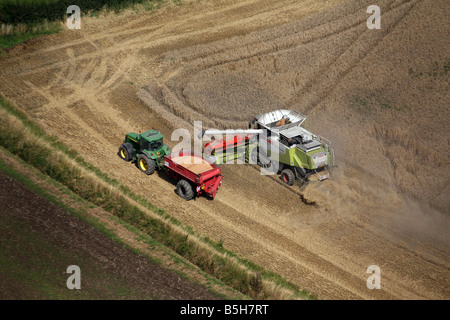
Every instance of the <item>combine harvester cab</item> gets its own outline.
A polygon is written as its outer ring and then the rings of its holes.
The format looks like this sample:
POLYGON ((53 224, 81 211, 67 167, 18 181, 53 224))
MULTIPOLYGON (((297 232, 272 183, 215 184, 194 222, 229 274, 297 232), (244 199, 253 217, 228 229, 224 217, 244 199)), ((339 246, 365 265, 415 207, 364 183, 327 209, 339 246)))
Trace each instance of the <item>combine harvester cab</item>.
POLYGON ((267 141, 267 149, 260 145, 260 153, 266 154, 271 161, 278 161, 279 167, 281 171, 281 179, 289 185, 293 185, 296 179, 301 179, 305 181, 321 181, 329 178, 329 173, 328 168, 334 165, 334 152, 331 146, 331 142, 323 137, 315 135, 304 128, 305 116, 293 110, 286 110, 281 109, 258 115, 249 123, 249 127, 257 129, 264 129, 261 138, 267 141))

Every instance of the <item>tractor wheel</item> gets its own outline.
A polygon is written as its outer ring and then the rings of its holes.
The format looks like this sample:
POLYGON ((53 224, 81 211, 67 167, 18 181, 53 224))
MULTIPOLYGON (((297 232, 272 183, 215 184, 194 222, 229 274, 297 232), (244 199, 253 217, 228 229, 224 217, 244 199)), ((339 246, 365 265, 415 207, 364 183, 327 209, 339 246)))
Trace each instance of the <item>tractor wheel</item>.
POLYGON ((291 186, 293 185, 295 180, 295 176, 291 169, 284 169, 281 173, 281 177, 282 181, 291 186))
POLYGON ((156 164, 154 160, 147 157, 146 155, 142 154, 138 156, 137 161, 137 165, 140 171, 144 172, 145 174, 149 175, 153 174, 155 170, 156 164))
POLYGON ((129 143, 125 143, 119 147, 119 149, 118 153, 119 157, 125 161, 129 162, 130 161, 134 158, 134 154, 135 154, 133 146, 129 143))
POLYGON ((192 188, 192 187, 188 181, 184 180, 180 180, 177 184, 176 189, 177 187, 177 194, 182 198, 188 201, 192 199, 194 195, 192 188))

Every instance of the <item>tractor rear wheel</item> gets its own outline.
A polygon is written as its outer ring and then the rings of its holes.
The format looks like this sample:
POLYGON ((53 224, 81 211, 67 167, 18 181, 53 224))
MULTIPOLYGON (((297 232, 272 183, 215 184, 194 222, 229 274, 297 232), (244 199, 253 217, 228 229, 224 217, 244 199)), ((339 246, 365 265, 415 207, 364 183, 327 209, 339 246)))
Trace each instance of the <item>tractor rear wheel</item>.
POLYGON ((119 148, 118 154, 120 158, 127 162, 131 161, 134 157, 134 153, 135 154, 133 146, 129 143, 123 143, 119 148))
POLYGON ((281 177, 282 181, 291 186, 293 185, 295 180, 295 176, 292 170, 290 169, 284 169, 281 173, 281 177))
POLYGON ((182 198, 188 201, 192 199, 194 195, 194 193, 192 187, 188 181, 184 180, 180 180, 177 184, 176 189, 177 187, 177 194, 182 198))
POLYGON ((154 173, 156 166, 156 164, 154 160, 149 158, 144 154, 142 154, 138 156, 137 161, 137 165, 139 169, 139 170, 148 175, 150 175, 154 173))

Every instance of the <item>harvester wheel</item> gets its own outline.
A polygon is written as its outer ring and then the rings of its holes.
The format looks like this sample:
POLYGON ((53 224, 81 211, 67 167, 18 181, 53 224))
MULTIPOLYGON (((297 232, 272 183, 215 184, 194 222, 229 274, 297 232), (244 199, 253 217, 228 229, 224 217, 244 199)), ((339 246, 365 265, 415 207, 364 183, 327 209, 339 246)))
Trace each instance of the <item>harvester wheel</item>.
POLYGON ((291 186, 293 185, 295 180, 295 176, 291 169, 284 169, 281 173, 281 177, 282 181, 291 186))
POLYGON ((127 162, 131 161, 134 157, 134 150, 133 146, 129 143, 123 143, 119 148, 118 154, 120 158, 127 162))
POLYGON ((154 160, 147 157, 146 155, 142 154, 138 156, 137 161, 137 165, 139 169, 140 170, 146 174, 149 175, 153 174, 155 170, 156 164, 154 160))
POLYGON ((184 180, 180 180, 177 184, 176 189, 177 187, 177 194, 182 198, 188 201, 192 199, 194 195, 192 188, 188 181, 184 180))

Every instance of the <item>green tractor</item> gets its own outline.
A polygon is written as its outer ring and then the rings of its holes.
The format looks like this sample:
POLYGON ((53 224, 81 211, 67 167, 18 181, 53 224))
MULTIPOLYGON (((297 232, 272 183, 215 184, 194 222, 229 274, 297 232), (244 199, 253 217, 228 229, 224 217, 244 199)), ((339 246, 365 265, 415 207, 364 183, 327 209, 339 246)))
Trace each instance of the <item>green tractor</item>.
POLYGON ((127 133, 122 145, 119 148, 118 154, 121 159, 128 162, 132 161, 144 174, 151 175, 157 168, 159 171, 164 164, 164 156, 170 154, 171 150, 169 146, 163 143, 163 136, 158 130, 150 130, 137 135, 135 132, 127 133))

